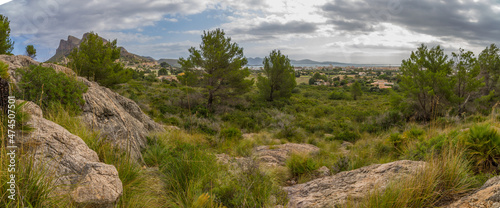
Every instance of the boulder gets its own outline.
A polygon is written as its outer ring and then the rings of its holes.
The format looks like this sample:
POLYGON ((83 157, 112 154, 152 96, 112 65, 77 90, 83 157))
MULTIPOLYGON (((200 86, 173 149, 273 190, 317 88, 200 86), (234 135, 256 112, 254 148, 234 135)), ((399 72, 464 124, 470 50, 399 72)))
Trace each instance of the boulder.
POLYGON ((289 143, 285 144, 266 146, 259 146, 255 148, 252 155, 263 165, 272 167, 279 166, 284 166, 288 157, 290 157, 292 153, 300 153, 313 155, 319 153, 320 149, 314 145, 308 144, 304 144, 289 143))
POLYGON ((135 102, 116 93, 105 87, 101 86, 95 82, 91 82, 81 77, 77 78, 88 86, 88 91, 82 95, 85 102, 83 108, 82 119, 87 125, 94 129, 99 130, 102 135, 109 141, 122 150, 129 152, 131 157, 138 161, 142 160, 141 150, 146 146, 146 136, 153 131, 164 131, 163 127, 144 114, 140 108, 135 102))
POLYGON ((471 194, 456 201, 445 207, 448 208, 463 208, 461 207, 470 208, 500 208, 500 176, 495 176, 487 181, 482 187, 475 191, 471 194))
POLYGON ((378 190, 383 190, 391 180, 414 172, 423 167, 426 162, 402 160, 389 163, 372 165, 360 168, 355 170, 342 172, 334 175, 320 178, 305 183, 282 188, 288 193, 289 201, 288 207, 294 208, 317 207, 334 207, 343 205, 348 197, 354 199, 360 198, 374 189, 374 187, 378 187, 378 190))
POLYGON ((34 165, 40 167, 42 165, 48 174, 53 174, 55 179, 53 183, 55 190, 54 194, 59 195, 69 195, 73 202, 82 206, 101 207, 105 208, 109 207, 113 207, 116 202, 123 192, 122 183, 119 178, 117 169, 113 166, 99 162, 98 155, 86 145, 84 141, 77 136, 72 134, 59 125, 51 121, 44 119, 41 109, 37 105, 32 102, 28 102, 23 106, 23 110, 32 116, 27 123, 34 128, 33 132, 21 134, 22 136, 16 138, 17 145, 23 148, 34 156, 34 165))
MULTIPOLYGON (((91 82, 84 78, 79 77, 77 78, 88 86, 88 90, 83 96, 85 103, 83 107, 82 120, 92 128, 97 130, 113 144, 122 150, 129 152, 131 157, 137 161, 142 161, 141 150, 146 144, 146 137, 150 131, 164 131, 163 127, 144 114, 140 108, 135 102, 120 95, 107 88, 101 86, 95 82, 91 82)), ((21 78, 16 72, 19 68, 26 67, 30 65, 39 65, 40 63, 27 56, 17 55, 19 56, 0 55, 0 61, 9 64, 9 73, 13 79, 11 81, 15 83, 19 82, 21 78)), ((63 66, 50 63, 42 63, 42 66, 54 68, 57 71, 65 73, 71 76, 76 76, 72 70, 63 66)))

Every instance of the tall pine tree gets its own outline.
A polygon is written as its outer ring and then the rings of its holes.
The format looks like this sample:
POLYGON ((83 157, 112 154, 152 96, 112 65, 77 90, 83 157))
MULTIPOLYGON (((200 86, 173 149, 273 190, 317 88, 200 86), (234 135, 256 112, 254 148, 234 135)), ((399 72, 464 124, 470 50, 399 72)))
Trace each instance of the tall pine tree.
POLYGON ((270 53, 269 57, 265 57, 263 61, 264 67, 264 72, 265 77, 259 75, 258 80, 257 86, 259 90, 262 97, 268 101, 272 101, 276 99, 288 99, 291 95, 291 91, 295 88, 296 84, 295 75, 293 67, 290 63, 290 61, 287 56, 283 55, 279 50, 274 50, 270 53))
POLYGON ((180 57, 179 62, 184 70, 191 75, 191 80, 186 80, 187 83, 197 83, 206 90, 207 106, 209 109, 213 109, 215 103, 219 102, 220 100, 244 93, 249 91, 253 84, 253 80, 244 79, 249 76, 250 72, 248 68, 243 68, 247 61, 243 54, 243 48, 239 47, 236 43, 232 43, 230 37, 225 37, 224 31, 220 29, 210 31, 204 31, 199 49, 193 47, 189 48, 190 56, 186 59, 180 57))
POLYGON ((479 96, 478 91, 479 88, 484 85, 483 79, 478 79, 480 68, 478 64, 477 65, 477 60, 474 56, 473 52, 469 51, 465 52, 464 49, 459 49, 459 53, 451 53, 454 61, 453 72, 456 85, 454 90, 455 96, 455 102, 457 103, 458 113, 461 114, 465 112, 467 104, 478 96, 479 96))
POLYGON ((402 61, 401 67, 402 75, 400 85, 405 92, 408 99, 407 102, 414 107, 415 117, 418 119, 428 120, 436 116, 443 114, 444 109, 453 97, 453 90, 455 85, 454 81, 451 77, 452 68, 451 67, 453 63, 444 53, 443 49, 439 46, 434 47, 429 50, 423 43, 415 52, 412 52, 410 58, 402 61))

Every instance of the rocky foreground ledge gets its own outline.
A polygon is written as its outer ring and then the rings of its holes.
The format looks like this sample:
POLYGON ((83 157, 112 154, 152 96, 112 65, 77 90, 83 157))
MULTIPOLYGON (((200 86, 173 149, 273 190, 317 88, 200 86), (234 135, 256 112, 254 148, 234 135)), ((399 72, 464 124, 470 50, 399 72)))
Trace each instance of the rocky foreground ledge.
POLYGON ((69 195, 73 202, 83 206, 104 208, 113 207, 115 203, 122 194, 123 190, 122 183, 119 178, 117 169, 113 166, 100 162, 97 154, 87 146, 81 138, 71 133, 59 125, 51 121, 44 119, 41 108, 32 102, 28 102, 23 106, 23 110, 31 115, 30 120, 26 123, 35 128, 32 132, 17 138, 18 146, 23 147, 29 152, 27 153, 34 155, 34 165, 38 167, 43 167, 47 175, 54 178, 53 185, 55 195, 69 195))
MULTIPOLYGON (((82 95, 85 103, 82 109, 82 119, 85 124, 94 129, 99 131, 107 140, 125 152, 128 152, 135 161, 142 161, 141 151, 146 145, 146 136, 151 132, 161 132, 165 129, 146 115, 135 102, 114 92, 107 88, 99 85, 98 83, 89 81, 82 77, 78 77, 79 80, 88 86, 88 91, 82 95)), ((77 76, 72 70, 66 67, 49 63, 40 63, 27 56, 17 55, 19 56, 0 55, 0 60, 10 65, 8 71, 11 76, 11 81, 15 84, 21 80, 21 76, 17 72, 19 68, 27 67, 31 65, 41 65, 45 67, 53 67, 57 72, 62 72, 70 76, 77 76)))

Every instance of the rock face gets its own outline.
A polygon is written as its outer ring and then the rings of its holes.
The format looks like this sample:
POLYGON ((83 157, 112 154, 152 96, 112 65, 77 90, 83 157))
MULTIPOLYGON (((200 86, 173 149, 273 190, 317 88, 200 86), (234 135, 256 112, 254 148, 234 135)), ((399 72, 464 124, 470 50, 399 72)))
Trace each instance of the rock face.
POLYGON ((117 170, 114 166, 101 163, 96 153, 87 146, 82 139, 77 136, 72 134, 59 125, 43 118, 41 109, 35 103, 29 102, 23 106, 25 112, 29 113, 31 117, 27 123, 36 129, 29 133, 17 138, 18 146, 23 147, 34 155, 35 163, 36 167, 42 165, 47 168, 47 174, 54 174, 55 178, 54 185, 56 194, 68 194, 75 203, 86 206, 107 208, 113 206, 123 192, 122 183, 119 178, 117 170))
POLYGON ((470 195, 462 198, 455 202, 445 207, 448 208, 500 208, 500 176, 497 176, 490 179, 480 188, 476 191, 470 195))
POLYGON ((135 102, 116 93, 107 88, 98 85, 97 83, 88 81, 84 78, 79 77, 79 80, 83 82, 88 86, 88 90, 83 96, 85 102, 82 115, 83 121, 93 128, 98 130, 111 142, 121 149, 130 153, 131 157, 137 160, 142 160, 141 151, 146 145, 146 137, 150 131, 165 131, 162 127, 147 116, 142 111, 135 102))
MULTIPOLYGON (((145 147, 147 134, 151 131, 165 131, 162 127, 147 116, 142 111, 135 102, 116 93, 107 88, 101 86, 94 82, 90 82, 84 78, 79 77, 77 78, 88 86, 88 90, 83 96, 85 103, 82 116, 84 122, 91 127, 100 131, 107 139, 120 148, 129 152, 132 157, 137 160, 141 160, 141 148, 145 147)), ((39 63, 26 56, 16 56, 0 55, 0 61, 9 64, 9 74, 15 79, 11 80, 16 84, 22 78, 16 74, 17 69, 31 65, 38 65, 39 63)), ((42 63, 42 66, 49 67, 53 67, 56 71, 63 72, 72 76, 76 76, 74 72, 70 69, 59 65, 48 63, 42 63)))
POLYGON ((81 40, 73 36, 69 35, 67 39, 68 40, 65 40, 61 39, 58 47, 56 50, 56 54, 47 61, 54 62, 61 61, 65 56, 69 55, 71 51, 79 45, 80 41, 81 40))
POLYGON ((287 144, 268 146, 259 146, 255 148, 252 155, 262 164, 273 167, 276 166, 284 166, 288 157, 293 153, 302 153, 314 155, 319 153, 319 148, 313 145, 309 144, 305 144, 287 143, 287 144))
POLYGON ((294 208, 317 207, 333 207, 343 204, 348 197, 355 198, 359 198, 372 191, 375 186, 378 186, 379 190, 383 190, 390 180, 414 172, 426 163, 419 161, 413 161, 404 160, 383 164, 378 164, 364 167, 351 171, 341 172, 335 175, 316 179, 305 183, 287 187, 283 189, 288 192, 289 200, 288 207, 294 208))
MULTIPOLYGON (((58 47, 56 50, 56 54, 46 61, 50 62, 60 62, 64 63, 67 61, 67 57, 71 52, 73 49, 79 47, 80 44, 87 39, 87 36, 91 33, 84 33, 81 39, 79 39, 73 36, 69 35, 67 39, 68 40, 65 40, 61 39, 58 47)), ((128 60, 139 60, 143 62, 157 62, 152 58, 144 57, 128 52, 125 48, 121 47, 120 48, 121 52, 120 56, 125 59, 128 60)), ((109 42, 108 41, 107 39, 100 37, 103 41, 105 43, 109 42)))

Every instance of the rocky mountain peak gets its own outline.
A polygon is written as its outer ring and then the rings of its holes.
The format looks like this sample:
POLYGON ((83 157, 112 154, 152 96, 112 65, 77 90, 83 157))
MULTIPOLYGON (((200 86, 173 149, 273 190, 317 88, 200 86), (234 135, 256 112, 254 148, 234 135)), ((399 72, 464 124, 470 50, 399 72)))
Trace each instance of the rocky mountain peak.
MULTIPOLYGON (((56 53, 54 56, 47 60, 47 62, 64 62, 73 49, 79 47, 80 44, 87 39, 87 38, 90 33, 87 33, 83 34, 81 39, 76 38, 76 37, 69 35, 67 39, 68 40, 61 39, 58 48, 56 49, 56 53)), ((121 54, 121 58, 127 60, 138 60, 141 62, 156 62, 153 58, 144 57, 128 52, 125 48, 121 47, 120 46, 121 54)), ((109 42, 106 38, 100 37, 103 41, 105 43, 109 42)))

